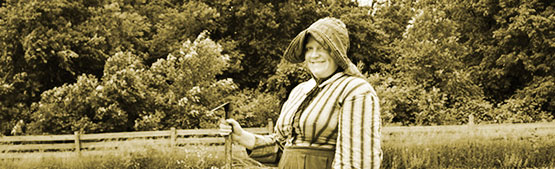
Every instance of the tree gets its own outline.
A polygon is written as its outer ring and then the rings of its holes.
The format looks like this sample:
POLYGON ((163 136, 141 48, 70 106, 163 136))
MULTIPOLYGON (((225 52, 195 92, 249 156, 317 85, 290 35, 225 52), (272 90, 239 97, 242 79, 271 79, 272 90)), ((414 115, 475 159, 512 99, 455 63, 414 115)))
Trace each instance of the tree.
POLYGON ((100 73, 103 64, 96 59, 97 55, 91 55, 95 51, 90 51, 86 45, 90 39, 80 31, 79 25, 83 24, 90 15, 88 7, 94 7, 99 4, 74 1, 70 2, 61 0, 49 2, 30 0, 24 1, 6 1, 0 9, 0 62, 2 69, 0 73, 2 89, 0 94, 3 99, 0 102, 1 116, 1 132, 4 133, 19 120, 30 121, 31 104, 39 100, 42 92, 68 82, 75 82, 78 75, 84 72, 91 73, 100 73))
POLYGON ((153 123, 157 125, 156 128, 167 128, 171 127, 190 128, 199 128, 214 127, 218 119, 222 117, 221 114, 217 114, 207 111, 226 101, 226 97, 238 88, 232 79, 217 79, 216 76, 221 74, 229 65, 229 56, 221 54, 223 47, 211 40, 207 32, 202 32, 193 42, 189 41, 184 42, 178 50, 172 52, 164 59, 160 59, 153 64, 146 75, 149 93, 149 98, 153 98, 151 105, 147 111, 141 112, 135 124, 135 128, 141 130, 149 130, 153 123))
POLYGON ((467 32, 462 31, 458 7, 465 3, 451 2, 419 1, 416 5, 417 12, 400 41, 396 41, 396 52, 394 58, 396 77, 402 79, 402 83, 396 85, 416 87, 421 89, 409 90, 409 92, 414 92, 415 97, 409 99, 416 103, 422 100, 438 100, 439 104, 434 107, 430 104, 420 104, 415 108, 397 112, 409 117, 414 117, 417 124, 437 124, 465 122, 466 117, 471 114, 488 114, 490 105, 483 100, 484 94, 472 77, 471 64, 467 64, 465 60, 470 52, 461 39, 467 32), (418 121, 418 117, 441 117, 430 121, 418 121))
POLYGON ((180 43, 188 39, 193 39, 204 30, 211 30, 216 25, 215 21, 219 14, 215 8, 211 7, 204 3, 199 1, 187 1, 182 4, 176 3, 169 5, 168 2, 160 1, 153 1, 148 4, 139 7, 138 12, 145 13, 141 16, 145 16, 150 19, 153 27, 152 35, 150 35, 150 40, 148 41, 149 47, 148 51, 149 55, 146 59, 148 65, 160 58, 164 58, 171 52, 176 50, 180 45, 180 43))
POLYGON ((510 121, 527 122, 553 118, 555 110, 553 87, 555 60, 553 56, 555 49, 552 30, 555 28, 555 24, 552 22, 554 13, 553 2, 547 1, 505 1, 501 2, 485 1, 481 5, 486 6, 480 12, 494 20, 497 26, 491 30, 491 43, 484 43, 483 59, 479 68, 482 70, 479 75, 485 90, 493 101, 503 104, 500 109, 506 111, 510 115, 521 116, 523 118, 510 121))
POLYGON ((554 27, 549 20, 554 11, 551 2, 545 1, 504 1, 502 2, 486 0, 474 2, 458 2, 443 9, 450 13, 453 20, 465 26, 459 28, 461 35, 459 42, 465 45, 469 52, 462 59, 471 74, 471 79, 480 86, 486 100, 498 106, 492 117, 500 116, 496 121, 501 122, 514 115, 520 117, 510 121, 523 121, 517 119, 522 118, 529 122, 544 119, 551 119, 553 114, 547 112, 553 112, 553 96, 546 92, 552 89, 548 81, 552 78, 553 70, 547 67, 553 67, 554 63, 552 55, 554 49, 553 45, 548 45, 553 41, 548 30, 554 27), (526 116, 518 112, 525 112, 526 116))
POLYGON ((178 49, 170 54, 164 59, 160 59, 151 66, 146 66, 140 57, 130 52, 119 52, 107 60, 104 70, 104 74, 99 82, 93 75, 82 75, 75 84, 64 85, 44 92, 40 102, 34 106, 37 110, 32 114, 33 119, 38 119, 31 124, 32 133, 71 133, 75 131, 96 132, 169 129, 170 127, 187 128, 198 128, 213 127, 221 115, 207 110, 224 102, 226 97, 238 88, 231 79, 216 79, 216 75, 221 74, 228 65, 229 57, 221 54, 222 47, 210 39, 206 32, 200 34, 196 40, 184 42, 178 49))

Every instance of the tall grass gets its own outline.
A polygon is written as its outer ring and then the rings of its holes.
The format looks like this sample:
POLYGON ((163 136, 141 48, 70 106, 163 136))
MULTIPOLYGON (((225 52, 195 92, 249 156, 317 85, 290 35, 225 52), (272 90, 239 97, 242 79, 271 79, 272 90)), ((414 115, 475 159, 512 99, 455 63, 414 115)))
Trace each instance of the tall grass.
POLYGON ((537 144, 527 140, 489 140, 481 139, 479 140, 463 140, 440 144, 424 144, 420 145, 416 144, 387 143, 383 145, 384 151, 384 159, 383 164, 384 168, 517 168, 540 167, 555 167, 555 141, 551 140, 542 144, 537 144))
POLYGON ((454 127, 449 130, 445 130, 444 127, 431 127, 427 130, 411 131, 410 127, 405 128, 406 131, 400 132, 390 132, 385 134, 382 146, 384 152, 384 156, 382 164, 383 168, 527 168, 544 167, 555 168, 555 123, 550 124, 491 125, 485 126, 462 126, 454 127))
MULTIPOLYGON (((47 153, 27 153, 27 156, 16 159, 0 159, 0 168, 46 168, 69 169, 77 168, 82 169, 97 169, 114 168, 123 169, 160 168, 174 169, 197 168, 221 168, 224 164, 223 146, 197 146, 191 145, 183 147, 170 147, 162 145, 153 140, 137 140, 133 141, 122 142, 117 150, 82 151, 81 156, 74 152, 59 152, 54 156, 48 156, 47 153)), ((234 165, 239 167, 246 166, 256 168, 261 166, 250 159, 242 152, 234 150, 234 165)))
MULTIPOLYGON (((471 126, 402 127, 385 127, 382 132, 383 137, 382 146, 384 156, 381 168, 555 168, 555 123, 541 123, 539 124, 485 125, 471 126)), ((133 141, 121 142, 118 150, 89 151, 83 151, 80 157, 73 152, 58 153, 53 157, 44 156, 40 153, 26 153, 27 157, 16 159, 0 159, 0 168, 112 168, 127 168, 131 169, 150 168, 222 168, 224 161, 223 146, 189 146, 172 148, 165 145, 161 145, 153 140, 139 140, 133 141)), ((248 158, 244 151, 235 145, 234 154, 234 168, 265 168, 258 163, 248 158)))

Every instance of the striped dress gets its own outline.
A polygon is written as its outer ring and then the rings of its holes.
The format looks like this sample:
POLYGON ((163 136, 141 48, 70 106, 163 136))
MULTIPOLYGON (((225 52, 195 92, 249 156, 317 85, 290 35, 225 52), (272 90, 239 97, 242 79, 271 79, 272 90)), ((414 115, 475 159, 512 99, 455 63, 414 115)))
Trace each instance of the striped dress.
POLYGON ((283 106, 272 135, 255 135, 255 147, 248 152, 250 157, 263 162, 271 162, 278 159, 282 149, 289 146, 300 147, 327 148, 335 151, 333 162, 333 168, 379 168, 382 157, 380 142, 380 120, 379 101, 375 91, 369 83, 363 79, 338 72, 320 84, 313 79, 300 84, 293 89, 283 106), (321 89, 301 112, 297 122, 294 120, 295 114, 309 92, 317 87, 321 89), (293 126, 294 121, 298 124, 293 126))

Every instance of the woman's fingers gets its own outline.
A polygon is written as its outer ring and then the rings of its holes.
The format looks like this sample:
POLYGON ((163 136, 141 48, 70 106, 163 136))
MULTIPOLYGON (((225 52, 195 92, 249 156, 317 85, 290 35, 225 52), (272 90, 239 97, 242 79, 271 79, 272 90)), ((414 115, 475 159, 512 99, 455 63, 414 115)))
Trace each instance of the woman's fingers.
POLYGON ((242 133, 242 129, 241 125, 236 121, 237 120, 231 119, 222 120, 224 119, 220 120, 220 135, 228 135, 233 132, 234 135, 241 135, 242 133))
POLYGON ((252 149, 252 147, 254 147, 255 138, 253 134, 243 130, 241 126, 236 120, 232 119, 222 119, 220 120, 219 129, 219 134, 222 136, 227 136, 231 135, 232 140, 248 148, 252 149))
POLYGON ((226 122, 236 128, 241 128, 240 124, 235 120, 233 119, 227 119, 226 122))
POLYGON ((220 120, 219 129, 219 134, 223 136, 226 136, 230 134, 233 130, 232 131, 232 126, 225 120, 220 120))
POLYGON ((219 133, 221 136, 225 136, 229 135, 232 131, 231 128, 227 129, 223 128, 220 128, 219 133))

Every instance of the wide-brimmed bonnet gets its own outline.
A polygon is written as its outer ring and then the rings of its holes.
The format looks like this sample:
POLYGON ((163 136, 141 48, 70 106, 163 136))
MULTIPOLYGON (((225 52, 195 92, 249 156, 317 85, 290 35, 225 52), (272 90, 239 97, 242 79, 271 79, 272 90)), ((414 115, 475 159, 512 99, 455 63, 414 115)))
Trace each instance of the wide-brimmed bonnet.
POLYGON ((344 69, 345 74, 356 76, 363 76, 360 72, 347 56, 347 51, 350 45, 348 31, 344 23, 338 19, 327 17, 318 20, 309 27, 298 34, 290 43, 283 56, 286 60, 292 63, 300 63, 305 60, 304 53, 304 48, 308 35, 311 36, 324 47, 329 50, 331 56, 338 66, 344 69))

